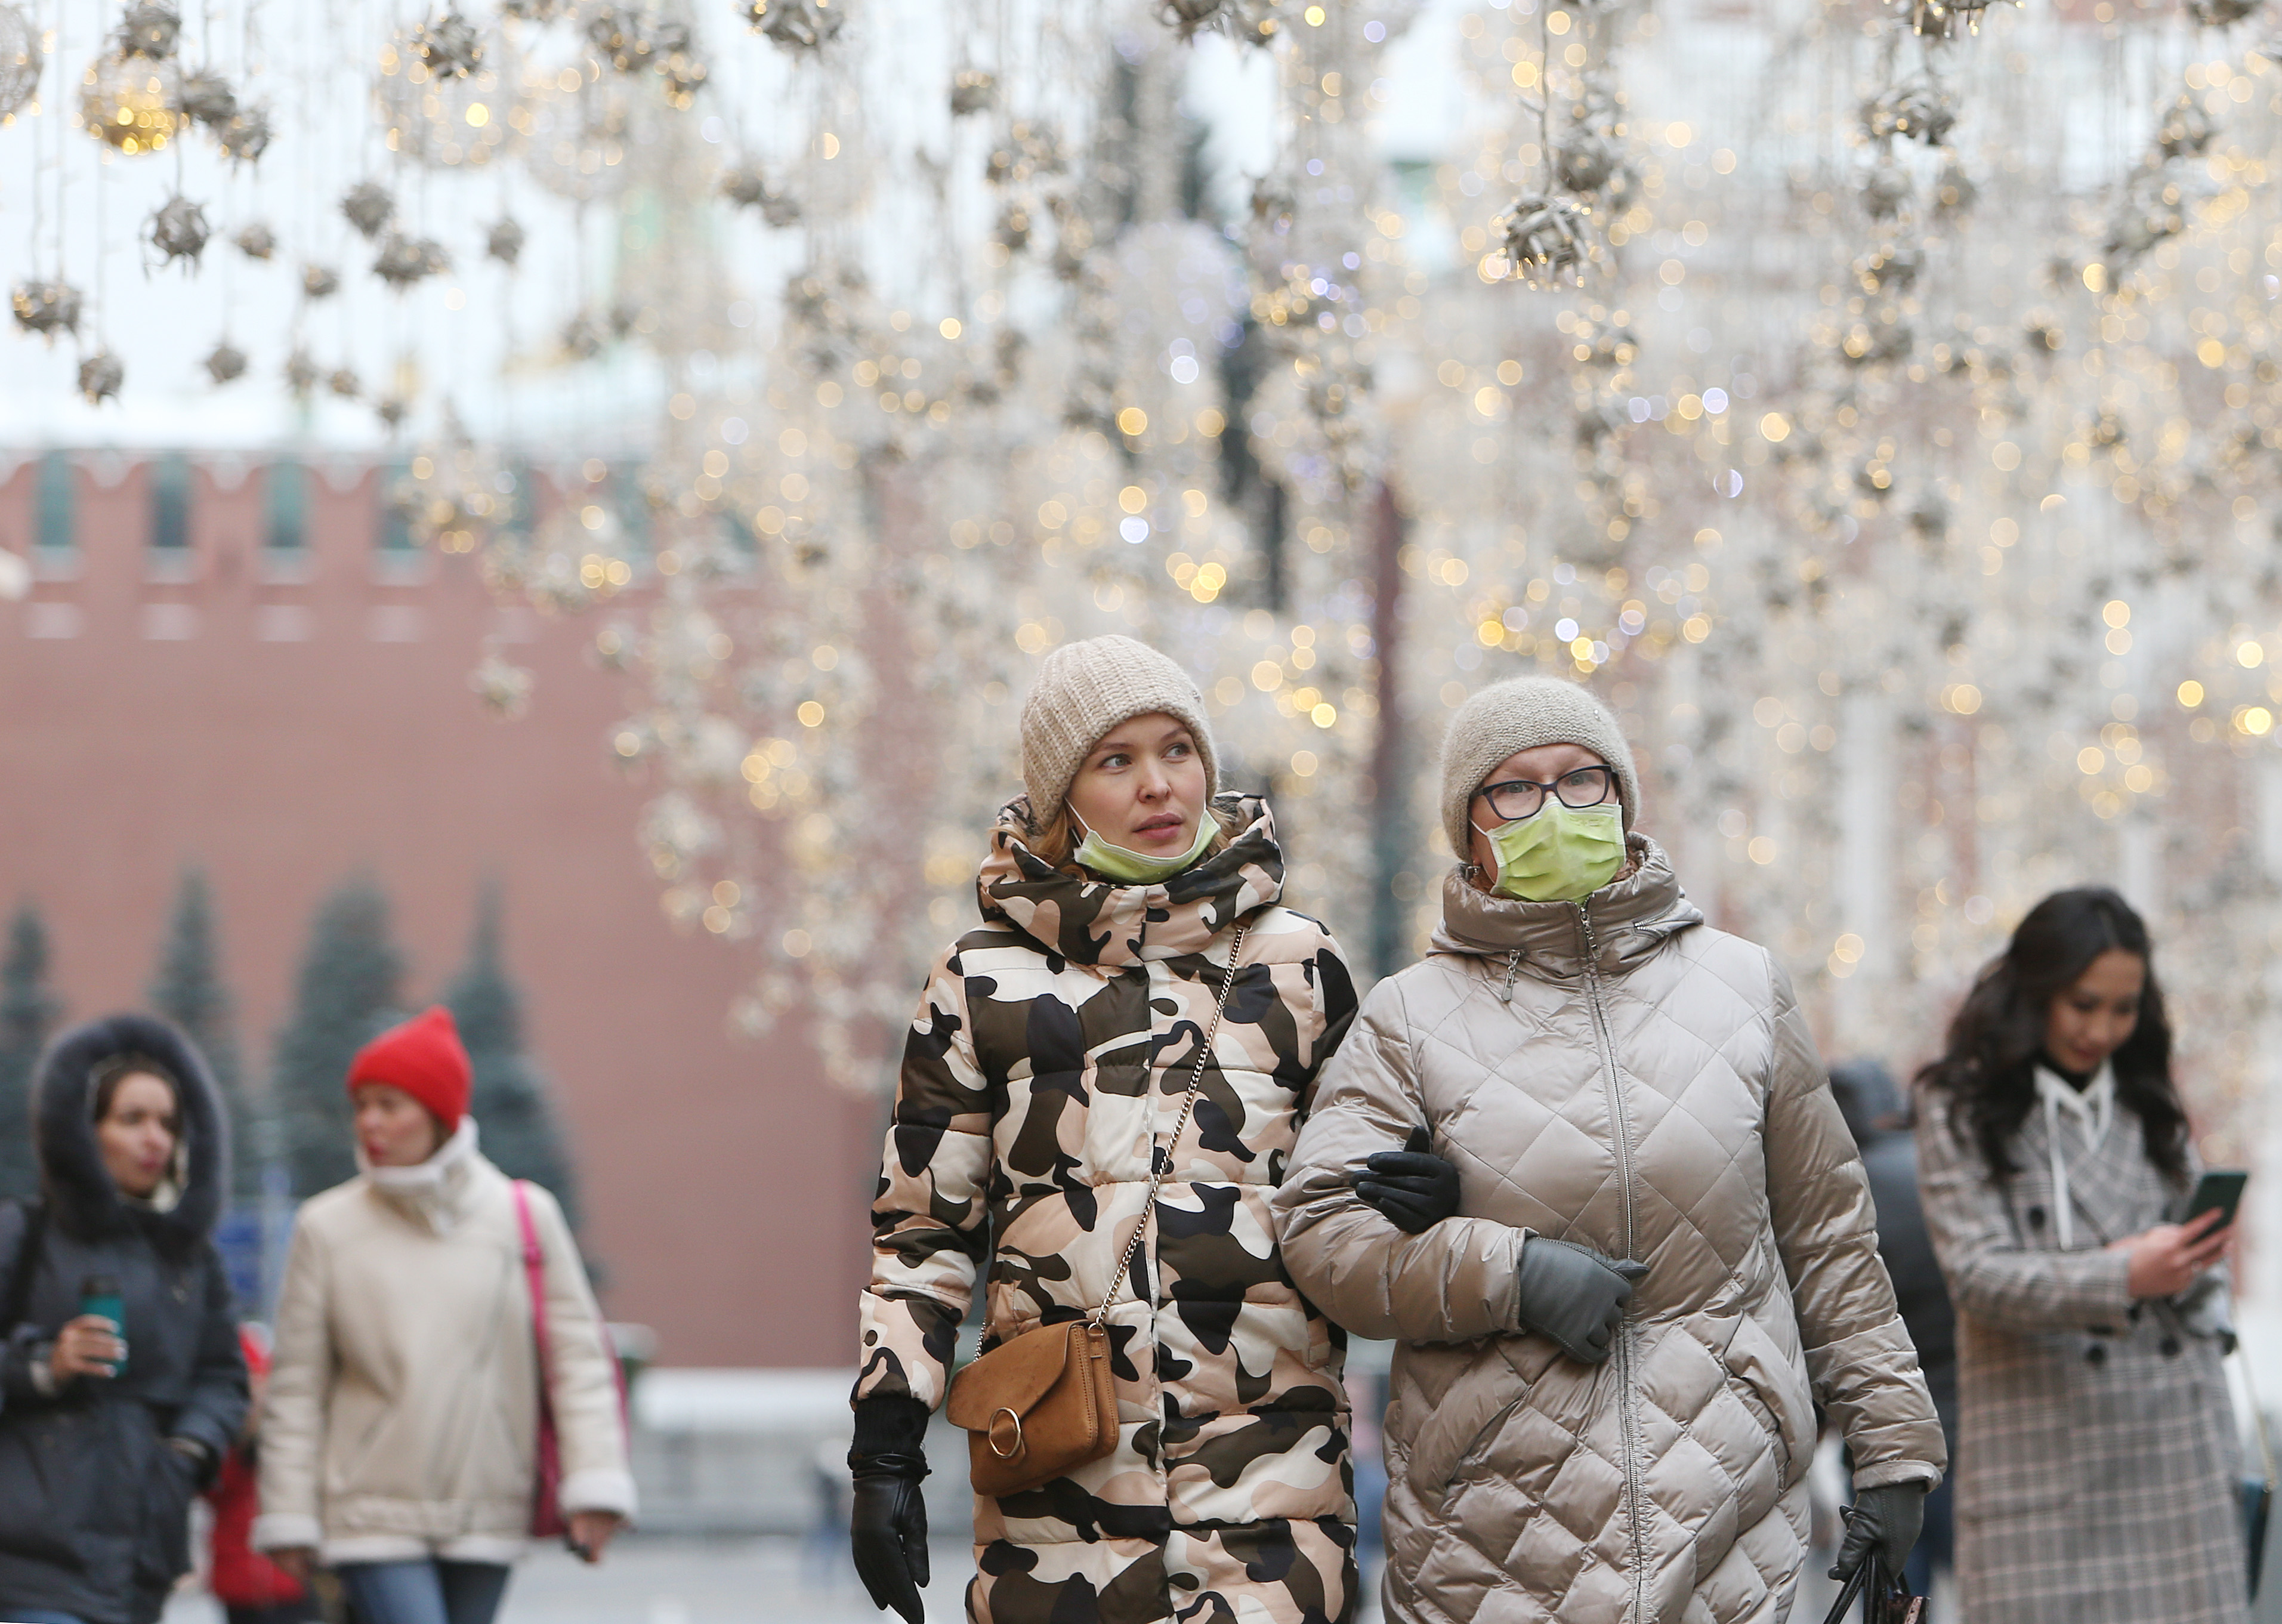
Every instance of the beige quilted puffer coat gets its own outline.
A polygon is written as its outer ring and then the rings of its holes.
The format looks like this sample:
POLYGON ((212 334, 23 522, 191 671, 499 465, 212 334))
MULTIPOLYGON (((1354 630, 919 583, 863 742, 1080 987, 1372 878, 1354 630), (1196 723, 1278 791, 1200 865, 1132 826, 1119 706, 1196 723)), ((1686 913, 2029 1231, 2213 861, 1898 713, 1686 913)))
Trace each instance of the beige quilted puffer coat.
POLYGON ((1354 1333, 1399 1340, 1387 1418, 1386 1616, 1409 1624, 1561 1620, 1563 1624, 1735 1624, 1787 1617, 1809 1535, 1805 1485, 1820 1403, 1851 1449, 1858 1487, 1937 1480, 1946 1458, 1937 1417, 1877 1252, 1872 1204, 1859 1162, 1784 974, 1763 948, 1706 927, 1657 847, 1634 834, 1628 871, 1580 905, 1493 898, 1452 874, 1432 952, 1372 991, 1323 1083, 1277 1203, 1287 1268, 1309 1297, 1354 1333), (1538 1232, 1649 1264, 1611 1360, 1588 1367, 1517 1325, 1517 1272, 1522 1243, 1538 1232), (1354 1196, 1351 1181, 1370 1153, 1397 1147, 1418 1122, 1462 1175, 1460 1215, 1409 1237, 1354 1196))

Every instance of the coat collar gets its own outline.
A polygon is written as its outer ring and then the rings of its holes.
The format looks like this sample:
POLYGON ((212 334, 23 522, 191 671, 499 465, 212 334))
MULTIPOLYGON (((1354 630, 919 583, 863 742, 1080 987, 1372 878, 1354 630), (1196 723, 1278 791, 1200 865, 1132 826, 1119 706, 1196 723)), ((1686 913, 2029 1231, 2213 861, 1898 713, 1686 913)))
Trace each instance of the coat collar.
POLYGON ((1704 921, 1701 911, 1685 897, 1665 852, 1644 835, 1628 833, 1629 870, 1579 903, 1526 901, 1489 895, 1471 883, 1464 866, 1455 867, 1443 881, 1443 921, 1434 933, 1430 952, 1490 959, 1508 959, 1543 975, 1566 978, 1582 972, 1587 939, 1580 920, 1588 920, 1598 952, 1594 967, 1604 975, 1623 975, 1648 959, 1672 936, 1704 921))
MULTIPOLYGON (((2061 1125, 2058 1158, 2064 1167, 2073 1239, 2081 1250, 2088 1235, 2092 1245, 2105 1245, 2160 1219, 2150 1215, 2150 1187, 2160 1182, 2146 1157, 2144 1127, 2135 1112, 2119 1107, 2108 1133, 2094 1146, 2071 1121, 2061 1125)), ((2041 1107, 2030 1110, 2019 1131, 2017 1157, 2028 1168, 2045 1174, 2053 1202, 2063 1198, 2057 1181, 2052 1179, 2053 1146, 2048 1118, 2041 1107)))
POLYGON ((1268 804, 1258 796, 1217 796, 1213 807, 1238 833, 1225 848, 1160 885, 1125 885, 1067 874, 1049 866, 1025 843, 1034 832, 1026 796, 1002 810, 977 880, 979 906, 986 921, 1012 923, 1049 952, 1074 961, 1114 968, 1201 952, 1229 924, 1280 899, 1285 865, 1268 804))
POLYGON ((369 1162, 360 1143, 355 1152, 357 1166, 375 1195, 434 1234, 447 1234, 468 1216, 489 1164, 479 1155, 477 1123, 472 1116, 463 1116, 456 1131, 425 1162, 411 1166, 375 1166, 369 1162))

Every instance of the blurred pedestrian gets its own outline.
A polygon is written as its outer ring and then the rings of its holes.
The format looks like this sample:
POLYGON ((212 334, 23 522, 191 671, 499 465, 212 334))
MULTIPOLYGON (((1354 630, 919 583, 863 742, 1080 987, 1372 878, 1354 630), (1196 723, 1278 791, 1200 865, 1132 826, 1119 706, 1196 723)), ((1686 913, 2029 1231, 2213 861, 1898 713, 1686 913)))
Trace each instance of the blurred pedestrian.
POLYGON ((2238 1507, 2240 1453, 2221 1360, 2229 1340, 2223 1260, 2232 1229, 2169 1222, 2197 1172, 2187 1119, 2170 1076, 2170 1034, 2144 921, 2114 890, 2081 888, 2048 896, 2022 919, 2005 952, 1983 968, 1952 1022, 1944 1054, 1919 1074, 1918 1154, 1925 1214, 1958 1315, 1957 1569, 1966 1618, 2016 1624, 2237 1624, 2247 1619, 2245 1551, 2238 1507))
MULTIPOLYGON (((1919 1195, 1915 1145, 1898 1088, 1887 1067, 1874 1061, 1859 1060, 1832 1068, 1830 1081, 1834 1095, 1860 1154, 1876 1210, 1879 1251, 1892 1283, 1898 1309, 1917 1354, 1953 1462, 1956 1449, 1956 1379, 1955 1317, 1926 1224, 1919 1195)), ((1931 1596, 1935 1570, 1951 1567, 1953 1550, 1953 1476, 1928 1493, 1922 1532, 1907 1565, 1906 1575, 1915 1594, 1931 1596)))
POLYGON ((211 1239, 229 1189, 228 1131, 205 1061, 182 1034, 160 1020, 129 1014, 92 1022, 62 1035, 42 1061, 35 1089, 33 1131, 43 1191, 39 1200, 0 1211, 0 1617, 17 1624, 151 1624, 177 1578, 190 1568, 190 1504, 236 1440, 248 1402, 227 1272, 211 1239))
POLYGON ((337 1571, 361 1624, 489 1624, 534 1520, 542 1406, 549 1410, 561 1451, 558 1502, 574 1548, 594 1561, 635 1506, 624 1423, 609 1348, 577 1247, 551 1194, 506 1177, 480 1154, 470 1104, 470 1065, 448 1011, 437 1006, 375 1038, 350 1067, 359 1176, 305 1202, 298 1216, 281 1291, 260 1461, 260 1511, 251 1542, 300 1581, 319 1559, 337 1571), (537 1318, 529 1265, 534 1247, 545 1301, 537 1318))
POLYGON ((1663 851, 1637 830, 1639 783, 1619 724, 1584 688, 1556 678, 1521 678, 1479 691, 1454 717, 1443 746, 1440 806, 1457 866, 1443 882, 1443 918, 1426 958, 1378 984, 1331 1065, 1277 1201, 1286 1261, 1300 1288, 1354 1334, 1397 1340, 1387 1418, 1385 1612, 1402 1624, 1626 1620, 1640 1624, 1782 1620, 1792 1606, 1809 1544, 1808 1473, 1823 1405, 1853 1450, 1856 1511, 1837 1561, 1850 1573, 1874 1549, 1898 1568, 1945 1460, 1938 1424, 1881 1266, 1866 1180, 1783 971, 1765 949, 1711 929, 1682 892, 1663 851), (1358 1198, 1374 1156, 1405 1143, 1422 1124, 1455 1169, 1455 1215, 1409 1236, 1358 1198))
POLYGON ((1001 812, 977 882, 982 920, 937 961, 907 1043, 873 1217, 875 1262, 863 1304, 853 1449, 855 1562, 874 1602, 918 1624, 928 1577, 921 1439, 929 1411, 943 1403, 957 1336, 979 1272, 988 1269, 987 1351, 1106 1308, 1117 1434, 1110 1453, 1028 1490, 975 1500, 978 1575, 966 1601, 974 1620, 1233 1619, 1348 1620, 1356 1601, 1341 1338, 1292 1286, 1276 1250, 1268 1205, 1316 1076, 1354 1009, 1349 972, 1324 927, 1279 905, 1285 862, 1263 801, 1218 793, 1219 762, 1194 683, 1162 653, 1114 635, 1062 647, 1045 658, 1021 719, 1024 796, 1001 812), (1151 1213, 1152 1163, 1168 1170, 1151 1213))
POLYGON ((250 1546, 249 1538, 258 1509, 258 1430, 269 1370, 268 1344, 254 1325, 240 1326, 240 1344, 250 1376, 252 1403, 239 1437, 229 1452, 207 1496, 213 1515, 209 1541, 208 1589, 227 1612, 228 1624, 316 1624, 321 1612, 306 1587, 250 1546))

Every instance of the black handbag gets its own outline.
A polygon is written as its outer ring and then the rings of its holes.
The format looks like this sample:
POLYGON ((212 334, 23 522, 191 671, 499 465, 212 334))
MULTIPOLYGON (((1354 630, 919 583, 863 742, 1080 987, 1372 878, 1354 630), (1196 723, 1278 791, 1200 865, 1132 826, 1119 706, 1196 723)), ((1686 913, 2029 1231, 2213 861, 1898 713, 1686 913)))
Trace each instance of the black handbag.
POLYGON ((1863 1601, 1862 1624, 1921 1624, 1926 1600, 1912 1594, 1903 1576, 1888 1570, 1880 1553, 1874 1548, 1849 1578, 1826 1618, 1825 1624, 1843 1624, 1846 1615, 1858 1600, 1863 1601))

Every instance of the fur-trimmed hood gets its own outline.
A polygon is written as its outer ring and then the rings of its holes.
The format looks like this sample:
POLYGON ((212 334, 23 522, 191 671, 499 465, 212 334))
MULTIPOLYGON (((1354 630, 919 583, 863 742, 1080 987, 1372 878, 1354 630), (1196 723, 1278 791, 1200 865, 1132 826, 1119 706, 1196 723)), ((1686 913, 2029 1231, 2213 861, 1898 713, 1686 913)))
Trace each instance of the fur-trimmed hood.
POLYGON ((204 1057, 178 1028, 153 1016, 126 1014, 101 1018, 68 1030, 53 1043, 41 1061, 35 1089, 34 1123, 43 1187, 51 1215, 68 1232, 83 1239, 140 1230, 176 1253, 198 1245, 210 1236, 221 1215, 229 1186, 229 1144, 218 1092, 204 1057), (123 1198, 103 1164, 92 1120, 92 1079, 103 1063, 126 1053, 144 1056, 163 1068, 175 1083, 184 1138, 180 1198, 165 1211, 123 1198))

